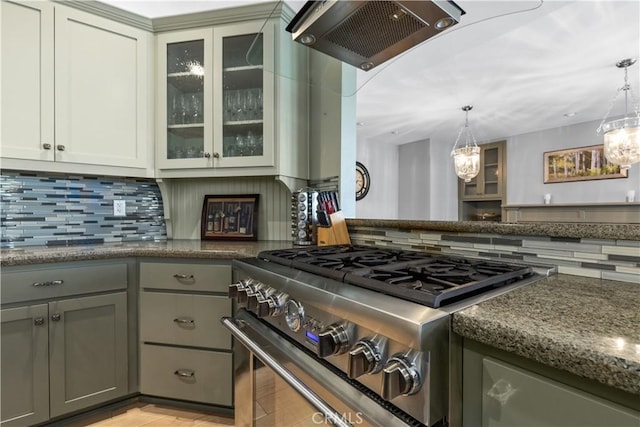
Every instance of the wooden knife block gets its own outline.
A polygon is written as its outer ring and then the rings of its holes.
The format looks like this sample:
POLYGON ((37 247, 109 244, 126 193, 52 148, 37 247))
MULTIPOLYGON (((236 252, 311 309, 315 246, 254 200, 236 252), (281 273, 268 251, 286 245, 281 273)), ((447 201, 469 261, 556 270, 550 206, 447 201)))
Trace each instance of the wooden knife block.
POLYGON ((351 244, 346 222, 343 213, 340 211, 329 215, 331 225, 328 227, 317 226, 317 238, 318 246, 324 246, 346 244, 351 244))

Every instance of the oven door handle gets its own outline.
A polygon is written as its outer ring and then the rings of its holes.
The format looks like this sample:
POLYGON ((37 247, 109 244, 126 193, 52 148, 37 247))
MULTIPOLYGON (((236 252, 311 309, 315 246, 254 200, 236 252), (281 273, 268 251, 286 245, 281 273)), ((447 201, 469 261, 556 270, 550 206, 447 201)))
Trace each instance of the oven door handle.
POLYGON ((337 412, 280 363, 261 348, 258 344, 253 341, 241 330, 244 322, 232 317, 223 317, 221 320, 222 324, 230 331, 232 335, 252 353, 256 355, 263 363, 272 369, 285 381, 298 392, 319 411, 325 415, 325 419, 334 425, 342 427, 352 427, 352 424, 348 422, 341 414, 337 412))

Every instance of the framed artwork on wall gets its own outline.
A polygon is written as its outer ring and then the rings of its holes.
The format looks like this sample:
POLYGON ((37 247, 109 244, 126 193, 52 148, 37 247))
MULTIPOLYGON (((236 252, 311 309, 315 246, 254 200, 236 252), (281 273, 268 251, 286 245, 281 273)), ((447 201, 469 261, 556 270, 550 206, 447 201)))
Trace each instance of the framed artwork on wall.
POLYGON ((609 162, 604 155, 604 145, 595 145, 555 151, 544 152, 544 183, 556 183, 619 178, 626 178, 628 175, 628 170, 621 170, 620 165, 616 165, 609 162))
POLYGON ((257 224, 258 204, 259 194, 251 194, 249 195, 205 195, 204 200, 201 217, 201 240, 257 240, 257 224))

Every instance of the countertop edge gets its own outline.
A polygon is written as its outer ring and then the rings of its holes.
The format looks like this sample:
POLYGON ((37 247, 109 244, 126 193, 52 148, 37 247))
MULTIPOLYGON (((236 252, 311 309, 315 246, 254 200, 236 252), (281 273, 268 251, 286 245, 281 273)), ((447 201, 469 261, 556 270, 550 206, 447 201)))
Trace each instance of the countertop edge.
POLYGON ((457 233, 488 233, 506 235, 520 235, 553 237, 633 240, 640 240, 640 224, 575 223, 514 223, 479 221, 432 221, 412 220, 366 219, 346 218, 347 227, 362 227, 395 229, 406 231, 419 230, 457 233))

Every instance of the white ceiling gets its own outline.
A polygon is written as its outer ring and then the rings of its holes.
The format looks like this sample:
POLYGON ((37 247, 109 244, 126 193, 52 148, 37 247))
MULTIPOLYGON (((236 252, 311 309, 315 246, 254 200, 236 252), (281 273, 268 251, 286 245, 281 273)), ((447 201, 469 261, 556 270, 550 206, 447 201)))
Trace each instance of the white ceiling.
MULTIPOLYGON (((492 140, 542 129, 553 128, 603 118, 617 89, 623 85, 624 72, 615 66, 617 60, 640 57, 640 2, 636 0, 581 0, 575 1, 535 0, 503 1, 457 0, 457 4, 466 11, 459 25, 367 73, 358 72, 357 121, 364 124, 358 127, 358 143, 384 143, 401 144, 425 139, 452 145, 465 117, 461 106, 474 105, 469 117, 471 127, 478 141, 492 140), (566 118, 565 113, 576 113, 566 118)), ((107 0, 103 2, 150 18, 196 12, 259 2, 264 0, 141 1, 107 0)), ((640 62, 629 68, 629 79, 634 92, 639 93, 640 62)), ((620 97, 611 114, 624 114, 624 103, 620 97)), ((305 2, 286 1, 295 11, 305 2)))

